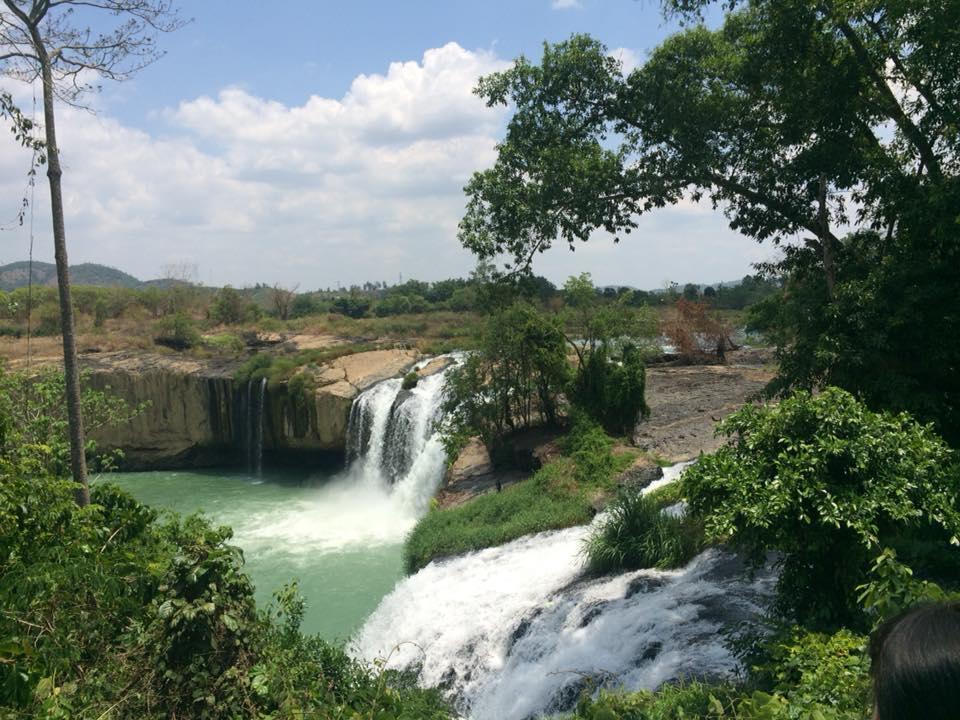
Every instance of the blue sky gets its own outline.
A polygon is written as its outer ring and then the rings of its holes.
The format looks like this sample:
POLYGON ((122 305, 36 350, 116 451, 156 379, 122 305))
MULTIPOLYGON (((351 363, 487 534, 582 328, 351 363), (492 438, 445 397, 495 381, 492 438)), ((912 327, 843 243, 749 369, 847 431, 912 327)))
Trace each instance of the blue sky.
MULTIPOLYGON (((404 276, 430 280, 467 274, 475 263, 456 241, 456 224, 463 209, 462 187, 472 171, 491 165, 507 114, 486 108, 470 92, 478 76, 498 69, 520 54, 538 58, 543 43, 588 31, 631 66, 678 26, 662 18, 658 4, 642 0, 567 0, 356 2, 196 0, 182 3, 183 15, 194 21, 160 41, 167 55, 126 84, 108 84, 90 103, 96 113, 59 108, 61 143, 66 172, 68 242, 72 261, 112 264, 143 278, 159 276, 170 264, 197 267, 196 279, 211 284, 279 283, 308 289, 404 276)), ((773 251, 729 231, 721 214, 689 203, 641 218, 640 228, 618 247, 600 235, 573 254, 560 247, 539 258, 535 270, 560 283, 569 274, 589 270, 597 283, 657 287, 669 281, 712 282, 740 277, 773 251)), ((16 198, 22 191, 26 157, 12 142, 0 143, 0 197, 16 198)), ((26 230, 10 227, 0 234, 0 264, 25 257, 26 230)), ((45 189, 39 185, 36 218, 38 258, 51 258, 45 189)), ((29 89, 4 83, 29 108, 29 89)))

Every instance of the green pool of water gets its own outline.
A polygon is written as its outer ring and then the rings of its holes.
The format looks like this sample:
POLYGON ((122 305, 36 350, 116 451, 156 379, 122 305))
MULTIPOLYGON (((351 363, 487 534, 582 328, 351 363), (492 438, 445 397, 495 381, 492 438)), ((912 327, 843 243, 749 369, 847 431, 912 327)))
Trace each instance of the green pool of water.
POLYGON ((185 514, 202 511, 216 524, 230 525, 235 531, 234 541, 244 550, 247 570, 256 586, 258 603, 267 603, 274 591, 295 578, 307 603, 303 630, 331 640, 346 640, 357 629, 402 576, 402 541, 415 519, 402 511, 386 491, 347 474, 308 474, 265 470, 261 478, 230 470, 217 471, 172 471, 112 474, 102 480, 116 484, 147 504, 185 514))

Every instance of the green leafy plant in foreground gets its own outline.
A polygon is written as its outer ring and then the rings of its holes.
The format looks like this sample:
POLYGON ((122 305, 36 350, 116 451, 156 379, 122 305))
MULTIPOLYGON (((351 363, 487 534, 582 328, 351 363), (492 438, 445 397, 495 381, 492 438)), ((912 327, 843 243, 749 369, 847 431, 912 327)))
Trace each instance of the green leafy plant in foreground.
POLYGON ((748 406, 726 419, 717 429, 731 440, 714 454, 702 458, 684 474, 684 486, 692 511, 704 517, 708 534, 723 537, 757 563, 773 550, 782 556, 776 606, 786 617, 817 627, 864 627, 868 620, 857 600, 857 588, 869 581, 873 560, 900 537, 915 532, 933 533, 943 546, 960 534, 960 482, 953 452, 926 426, 921 425, 905 414, 874 413, 844 390, 829 387, 816 397, 802 391, 774 406, 748 406))

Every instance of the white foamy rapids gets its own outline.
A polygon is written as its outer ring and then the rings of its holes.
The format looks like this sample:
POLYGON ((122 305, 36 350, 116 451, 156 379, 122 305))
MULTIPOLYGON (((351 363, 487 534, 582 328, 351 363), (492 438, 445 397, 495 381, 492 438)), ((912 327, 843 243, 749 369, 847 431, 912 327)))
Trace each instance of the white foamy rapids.
POLYGON ((687 461, 663 468, 663 473, 662 477, 652 482, 641 490, 641 494, 646 495, 660 488, 679 480, 685 470, 696 461, 687 461))
POLYGON ((319 486, 309 498, 246 516, 238 526, 237 540, 245 547, 265 552, 282 548, 285 554, 333 552, 360 546, 399 544, 426 510, 442 478, 445 465, 445 452, 433 426, 440 414, 446 373, 441 372, 421 380, 411 391, 401 391, 401 379, 389 379, 378 384, 358 396, 351 411, 348 434, 350 463, 346 470, 319 486), (403 448, 408 459, 398 471, 387 463, 387 456, 397 443, 403 448))
POLYGON ((602 579, 582 580, 582 548, 590 526, 528 536, 506 545, 431 564, 402 582, 385 598, 354 639, 351 652, 370 661, 386 659, 387 667, 418 670, 420 685, 444 687, 461 713, 474 720, 521 720, 570 709, 584 687, 654 688, 668 680, 681 677, 726 677, 736 672, 736 662, 724 645, 720 632, 724 625, 754 616, 771 590, 771 575, 749 581, 740 562, 726 552, 708 549, 681 571, 642 570, 602 579))

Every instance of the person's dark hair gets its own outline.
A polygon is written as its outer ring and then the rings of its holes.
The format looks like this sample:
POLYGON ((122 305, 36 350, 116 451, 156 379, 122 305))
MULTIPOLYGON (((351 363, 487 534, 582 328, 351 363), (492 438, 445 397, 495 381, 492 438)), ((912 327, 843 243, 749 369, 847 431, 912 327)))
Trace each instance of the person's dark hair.
POLYGON ((881 626, 871 638, 870 649, 876 708, 878 720, 956 720, 960 715, 960 602, 920 605, 899 615, 881 626))

